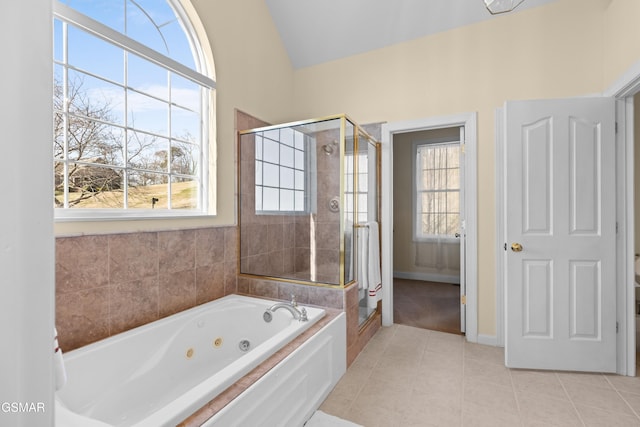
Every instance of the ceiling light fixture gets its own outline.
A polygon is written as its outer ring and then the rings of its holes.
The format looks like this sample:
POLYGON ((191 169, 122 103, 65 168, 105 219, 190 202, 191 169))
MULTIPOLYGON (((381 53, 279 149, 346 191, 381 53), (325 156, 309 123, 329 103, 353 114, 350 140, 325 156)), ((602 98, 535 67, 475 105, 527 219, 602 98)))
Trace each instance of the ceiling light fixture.
POLYGON ((486 7, 491 14, 498 14, 512 11, 525 0, 484 0, 486 7))

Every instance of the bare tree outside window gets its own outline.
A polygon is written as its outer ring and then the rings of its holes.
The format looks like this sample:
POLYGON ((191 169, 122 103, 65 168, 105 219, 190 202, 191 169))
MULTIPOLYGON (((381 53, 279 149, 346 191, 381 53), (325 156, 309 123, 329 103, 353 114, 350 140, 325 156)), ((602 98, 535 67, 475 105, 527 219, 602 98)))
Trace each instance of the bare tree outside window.
POLYGON ((426 239, 438 237, 453 237, 459 228, 460 216, 460 167, 459 163, 460 153, 460 147, 458 143, 447 143, 443 144, 424 144, 416 146, 416 200, 415 213, 416 229, 415 233, 417 238, 426 239))
MULTIPOLYGON (((122 171, 100 166, 121 164, 123 143, 117 131, 106 123, 114 121, 111 112, 111 106, 107 103, 98 103, 86 96, 82 80, 71 81, 68 87, 68 114, 65 118, 64 92, 62 82, 54 80, 54 159, 59 160, 66 158, 74 160, 68 163, 68 175, 69 206, 77 205, 101 192, 121 189, 123 182, 122 171), (65 139, 67 150, 65 156, 65 139)), ((55 166, 55 205, 59 207, 64 205, 63 198, 65 181, 64 176, 64 163, 56 161, 55 166)))
MULTIPOLYGON (((155 135, 114 126, 117 120, 113 105, 105 98, 97 98, 89 95, 82 79, 69 80, 67 91, 68 111, 65 115, 63 83, 58 80, 54 82, 54 113, 55 207, 64 207, 65 163, 67 167, 68 206, 84 208, 122 208, 124 204, 124 185, 128 185, 128 199, 130 207, 156 208, 167 208, 169 173, 185 176, 174 181, 179 186, 186 188, 185 196, 192 199, 195 192, 193 176, 198 173, 199 149, 197 145, 186 142, 195 139, 187 132, 178 140, 172 140, 155 135)), ((176 199, 173 207, 193 207, 195 203, 176 199)))

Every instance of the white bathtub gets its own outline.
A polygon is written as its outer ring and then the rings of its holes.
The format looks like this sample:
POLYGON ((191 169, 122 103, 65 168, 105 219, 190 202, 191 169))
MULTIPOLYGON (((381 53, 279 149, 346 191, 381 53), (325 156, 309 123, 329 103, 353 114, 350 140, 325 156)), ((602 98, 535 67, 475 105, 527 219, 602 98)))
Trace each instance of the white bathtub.
POLYGON ((89 426, 174 426, 192 414, 324 316, 325 310, 306 306, 309 320, 305 322, 294 320, 290 312, 283 309, 276 311, 270 324, 263 320, 263 313, 274 301, 235 295, 231 295, 69 352, 64 355, 68 379, 67 383, 56 395, 56 427, 89 426), (251 345, 247 352, 240 349, 240 342, 251 345))

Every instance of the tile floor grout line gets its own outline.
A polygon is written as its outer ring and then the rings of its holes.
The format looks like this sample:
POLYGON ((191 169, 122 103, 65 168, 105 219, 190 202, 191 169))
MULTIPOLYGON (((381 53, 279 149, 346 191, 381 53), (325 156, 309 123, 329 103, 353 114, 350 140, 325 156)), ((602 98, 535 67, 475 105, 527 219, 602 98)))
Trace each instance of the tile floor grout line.
POLYGON ((586 426, 586 422, 584 420, 573 399, 570 395, 564 383, 561 379, 558 374, 558 372, 554 371, 554 374, 556 378, 560 384, 566 396, 574 409, 575 413, 577 414, 578 418, 582 425, 582 426, 586 426))
POLYGON ((511 385, 513 395, 516 403, 516 407, 518 412, 518 416, 520 421, 521 426, 525 427, 524 426, 524 418, 521 410, 520 403, 518 396, 516 392, 516 389, 512 374, 512 370, 509 368, 507 368, 511 385))
POLYGON ((384 339, 383 344, 381 350, 377 350, 377 355, 371 369, 368 369, 368 374, 366 378, 362 383, 358 385, 358 389, 350 403, 347 406, 347 411, 351 413, 353 406, 364 389, 367 381, 371 376, 374 369, 381 363, 382 357, 389 345, 389 341, 394 337, 397 330, 392 324, 392 333, 390 337, 384 339))
POLYGON ((631 404, 625 398, 620 392, 616 386, 611 382, 607 376, 608 375, 603 375, 605 379, 618 395, 625 403, 631 410, 634 415, 640 420, 640 416, 635 410, 631 404))

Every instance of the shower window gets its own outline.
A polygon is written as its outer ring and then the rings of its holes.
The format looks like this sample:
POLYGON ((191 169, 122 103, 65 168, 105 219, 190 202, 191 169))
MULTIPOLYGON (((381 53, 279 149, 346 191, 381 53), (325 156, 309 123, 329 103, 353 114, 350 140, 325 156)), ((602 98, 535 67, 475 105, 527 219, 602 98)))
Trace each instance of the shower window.
POLYGON ((458 231, 460 218, 460 146, 458 142, 448 143, 424 143, 415 145, 414 226, 414 237, 417 241, 448 237, 453 238, 458 231))
POLYGON ((304 213, 308 211, 306 199, 307 177, 307 157, 305 147, 305 137, 303 133, 290 128, 283 128, 260 132, 255 135, 255 166, 256 170, 255 193, 256 213, 263 214, 280 214, 286 212, 304 213))

